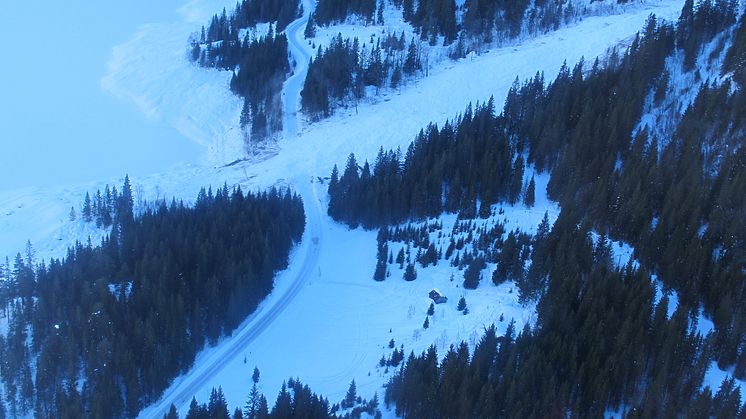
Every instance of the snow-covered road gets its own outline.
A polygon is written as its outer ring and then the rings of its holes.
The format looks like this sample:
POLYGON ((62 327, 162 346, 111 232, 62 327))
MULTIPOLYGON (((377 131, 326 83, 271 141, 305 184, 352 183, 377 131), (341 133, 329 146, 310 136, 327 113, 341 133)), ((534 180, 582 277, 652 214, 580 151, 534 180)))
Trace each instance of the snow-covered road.
POLYGON ((298 19, 289 24, 285 30, 288 40, 288 44, 289 50, 292 54, 295 65, 293 75, 288 78, 283 86, 284 118, 283 128, 285 134, 285 138, 293 138, 298 134, 298 130, 300 115, 300 95, 306 76, 311 55, 311 50, 304 36, 304 31, 310 15, 313 6, 311 0, 303 0, 303 6, 304 14, 298 19))

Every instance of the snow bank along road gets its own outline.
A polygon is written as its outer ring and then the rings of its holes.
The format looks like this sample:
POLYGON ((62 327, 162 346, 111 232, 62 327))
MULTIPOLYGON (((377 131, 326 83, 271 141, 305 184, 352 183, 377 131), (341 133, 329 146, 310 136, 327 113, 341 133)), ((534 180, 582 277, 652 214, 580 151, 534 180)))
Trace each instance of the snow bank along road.
POLYGON ((308 177, 296 178, 296 192, 301 195, 306 213, 306 226, 301 245, 291 259, 291 264, 283 276, 293 280, 288 284, 280 284, 282 288, 267 297, 255 312, 234 332, 233 336, 221 342, 218 350, 210 354, 210 358, 195 362, 196 368, 178 379, 157 403, 147 408, 140 413, 139 417, 162 417, 173 403, 179 410, 190 403, 192 397, 229 363, 245 351, 246 347, 250 344, 267 329, 282 311, 286 309, 318 268, 322 231, 322 207, 313 178, 308 177))

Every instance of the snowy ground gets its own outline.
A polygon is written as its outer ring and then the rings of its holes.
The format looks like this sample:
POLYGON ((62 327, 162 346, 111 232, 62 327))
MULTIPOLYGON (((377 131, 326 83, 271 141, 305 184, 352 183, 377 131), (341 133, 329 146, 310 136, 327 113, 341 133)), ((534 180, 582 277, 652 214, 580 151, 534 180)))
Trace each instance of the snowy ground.
MULTIPOLYGON (((451 344, 465 340, 473 347, 486 327, 494 323, 501 334, 513 318, 519 331, 526 322, 535 322, 534 306, 524 307, 519 304, 517 288, 511 281, 495 287, 487 276, 475 291, 461 288, 464 273, 444 262, 427 268, 418 267, 418 279, 412 282, 403 281, 401 270, 394 268, 391 277, 380 283, 371 280, 376 261, 376 232, 350 230, 318 212, 326 206, 325 185, 316 183, 310 186, 298 185, 299 192, 305 196, 317 196, 319 206, 307 200, 309 229, 300 248, 294 252, 290 268, 278 277, 278 288, 246 322, 234 338, 240 340, 243 334, 259 325, 263 331, 226 360, 226 347, 233 347, 229 340, 216 348, 205 351, 199 356, 194 371, 176 381, 163 400, 142 412, 141 417, 156 417, 174 402, 184 414, 194 393, 199 400, 207 400, 211 388, 222 385, 230 406, 242 406, 248 393, 253 369, 256 365, 262 373, 262 386, 269 399, 273 399, 283 380, 296 376, 334 403, 341 401, 351 380, 355 379, 359 394, 369 399, 376 392, 382 397, 383 385, 393 372, 377 366, 381 356, 390 357, 389 340, 394 339, 397 348, 404 346, 405 353, 423 351, 433 344, 442 356, 451 344), (435 287, 449 297, 448 303, 437 305, 428 329, 421 328, 431 301, 427 293, 435 287), (262 319, 291 292, 299 276, 304 283, 293 296, 293 302, 274 315, 271 324, 265 325, 262 319), (461 295, 466 298, 469 314, 464 315, 455 308, 461 295), (310 264, 305 258, 309 246, 319 253, 310 264), (203 376, 206 369, 210 375, 193 388, 193 377, 203 376)), ((503 213, 483 222, 505 221, 506 229, 519 228, 523 231, 534 231, 546 211, 553 222, 560 209, 545 197, 547 175, 537 176, 537 205, 530 209, 522 205, 502 207, 503 213)), ((453 213, 442 217, 444 232, 451 229, 456 217, 453 213)))
POLYGON ((4 2, 0 38, 8 41, 3 44, 3 64, 0 68, 2 91, 0 98, 0 190, 33 186, 63 186, 127 173, 140 175, 164 170, 175 164, 195 159, 201 151, 197 146, 187 141, 170 125, 161 120, 145 120, 137 108, 112 96, 101 88, 99 80, 106 72, 112 46, 126 41, 138 25, 148 22, 166 22, 179 18, 175 10, 183 0, 163 0, 156 3, 146 0, 107 3, 105 7, 96 7, 86 0, 71 0, 63 2, 4 2), (147 146, 148 153, 143 153, 140 145, 147 146))
MULTIPOLYGON (((379 148, 405 148, 421 128, 432 121, 440 124, 464 110, 468 102, 485 101, 494 95, 497 105, 502 103, 515 76, 525 79, 542 70, 547 80, 553 79, 564 60, 571 65, 584 56, 587 62, 604 54, 608 47, 629 41, 651 12, 665 18, 676 18, 684 0, 658 0, 628 9, 624 15, 592 17, 551 34, 455 62, 445 62, 431 70, 429 77, 354 109, 342 110, 326 121, 297 127, 299 135, 280 140, 276 154, 224 167, 243 154, 242 136, 237 126, 240 103, 228 90, 229 73, 197 68, 185 61, 187 37, 230 1, 192 0, 180 10, 180 22, 141 26, 134 38, 114 48, 102 85, 115 96, 136 105, 149 119, 172 127, 205 150, 205 156, 169 170, 131 176, 134 187, 148 200, 174 196, 192 201, 201 186, 229 184, 253 190, 273 185, 290 185, 300 192, 307 205, 325 197, 324 186, 310 183, 312 177, 328 176, 334 163, 343 164, 347 154, 354 151, 360 160, 374 158, 379 148)), ((278 276, 277 289, 231 338, 200 354, 193 372, 178 379, 164 397, 164 402, 179 395, 179 386, 188 385, 202 402, 207 400, 210 387, 222 385, 231 408, 242 406, 248 393, 251 371, 255 365, 262 371, 262 388, 272 401, 282 380, 294 375, 334 402, 342 398, 351 379, 356 378, 360 395, 370 398, 386 379, 376 365, 391 338, 409 350, 420 351, 435 342, 441 352, 449 343, 478 336, 483 326, 497 321, 500 314, 529 322, 532 310, 519 307, 509 282, 496 288, 487 281, 466 296, 471 312, 467 317, 454 310, 460 293, 450 281, 451 268, 442 266, 421 271, 418 279, 410 284, 393 277, 379 285, 371 280, 375 261, 375 233, 338 226, 321 213, 309 211, 309 230, 302 244, 294 250, 289 270, 278 276), (437 308, 430 329, 420 330, 429 303, 427 292, 434 286, 455 297, 437 308), (252 325, 270 315, 272 321, 264 322, 246 345, 230 344, 251 333, 252 325), (319 246, 313 246, 312 236, 320 237, 319 246)), ((97 232, 78 221, 68 222, 69 207, 81 204, 86 191, 122 183, 123 173, 93 182, 73 184, 64 188, 38 187, 21 189, 0 184, 0 255, 14 255, 30 238, 40 257, 63 256, 66 246, 97 232)), ((131 145, 142 154, 151 154, 153 137, 133 137, 131 145)), ((153 408, 142 413, 142 417, 160 416, 163 410, 153 408)), ((525 217, 525 209, 515 208, 516 224, 525 217)), ((175 399, 183 413, 189 400, 175 399)), ((84 170, 74 164, 69 170, 84 170)))

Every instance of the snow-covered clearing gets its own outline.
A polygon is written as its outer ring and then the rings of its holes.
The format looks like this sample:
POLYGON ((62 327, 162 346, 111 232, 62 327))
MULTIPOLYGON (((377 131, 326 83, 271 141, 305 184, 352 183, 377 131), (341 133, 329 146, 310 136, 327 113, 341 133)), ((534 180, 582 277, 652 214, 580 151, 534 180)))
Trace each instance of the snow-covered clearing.
MULTIPOLYGON (((243 139, 238 125, 241 103, 228 89, 230 73, 197 68, 186 61, 187 38, 224 6, 232 7, 233 1, 193 0, 180 9, 180 22, 143 25, 132 39, 114 48, 102 85, 108 92, 137 106, 150 120, 170 126, 205 149, 205 156, 171 169, 131 175, 132 187, 148 200, 172 196, 191 201, 201 186, 229 184, 251 190, 276 185, 289 185, 301 193, 308 208, 320 197, 322 208, 309 213, 309 225, 303 243, 293 251, 290 268, 278 277, 276 290, 233 336, 200 354, 192 372, 176 380, 162 401, 178 395, 183 382, 204 402, 212 386, 222 385, 231 408, 243 405, 249 389, 251 371, 256 364, 262 372, 262 388, 272 401, 282 380, 295 375, 334 402, 342 398, 350 380, 355 377, 360 395, 370 398, 386 379, 376 365, 392 337, 407 350, 420 351, 435 342, 441 352, 448 344, 479 335, 483 327, 505 315, 500 332, 510 318, 529 322, 532 310, 519 307, 510 282, 495 288, 488 279, 466 296, 470 312, 466 317, 454 309, 460 293, 449 280, 453 267, 439 266, 421 271, 417 280, 409 284, 393 276, 381 284, 372 280, 375 257, 375 233, 348 229, 331 221, 323 213, 325 187, 310 180, 328 175, 335 163, 341 164, 352 151, 360 160, 373 160, 379 148, 405 148, 421 128, 432 122, 440 124, 458 114, 471 102, 483 102, 493 95, 499 107, 516 76, 524 80, 542 70, 547 80, 553 79, 564 60, 571 65, 584 56, 587 62, 605 53, 608 47, 628 42, 652 12, 667 19, 676 17, 684 0, 655 0, 627 10, 624 15, 590 17, 577 24, 537 38, 455 62, 446 61, 430 70, 430 76, 355 109, 340 110, 329 120, 298 127, 298 135, 279 140, 275 154, 224 166, 243 156, 243 139), (429 304, 427 292, 435 286, 454 298, 437 307, 430 329, 420 330, 429 304), (259 332, 251 332, 257 322, 265 319, 259 332), (317 246, 311 239, 315 231, 320 239, 317 246)), ((72 242, 101 234, 80 222, 67 220, 71 205, 79 209, 86 191, 92 192, 106 184, 121 185, 123 173, 61 188, 39 187, 22 189, 0 185, 0 256, 16 254, 30 238, 40 258, 61 257, 72 242)), ((153 153, 153 136, 133 136, 129 146, 144 156, 153 153)), ((538 223, 545 211, 538 210, 528 222, 526 208, 516 207, 505 214, 517 223, 538 223)), ((159 417, 164 411, 151 407, 141 417, 159 417)), ((66 169, 85 174, 85 166, 75 162, 66 169)), ((190 401, 178 396, 178 406, 183 413, 190 401)), ((155 154, 170 166, 169 153, 155 154)), ((546 205, 537 194, 537 206, 546 205)), ((23 157, 33 166, 32 156, 23 157)))

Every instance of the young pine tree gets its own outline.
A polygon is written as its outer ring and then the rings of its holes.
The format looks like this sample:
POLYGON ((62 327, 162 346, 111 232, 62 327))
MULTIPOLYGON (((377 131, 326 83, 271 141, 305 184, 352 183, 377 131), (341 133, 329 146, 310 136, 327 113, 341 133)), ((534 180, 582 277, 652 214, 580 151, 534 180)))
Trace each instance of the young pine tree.
POLYGON ((164 415, 164 419, 178 419, 179 417, 178 413, 174 404, 171 404, 171 405, 168 412, 164 415))
POLYGON ((466 309, 466 301, 464 296, 461 296, 461 297, 458 302, 457 306, 457 310, 460 311, 462 311, 466 309))
POLYGON ((354 406, 357 395, 356 388, 356 384, 354 378, 350 384, 344 400, 343 400, 341 404, 343 408, 349 408, 354 406))
POLYGON ((535 181, 533 176, 532 176, 526 189, 523 202, 528 207, 533 207, 535 203, 535 181))
POLYGON ((410 263, 409 263, 406 268, 403 277, 405 281, 414 281, 417 277, 416 268, 415 270, 414 264, 410 263))

